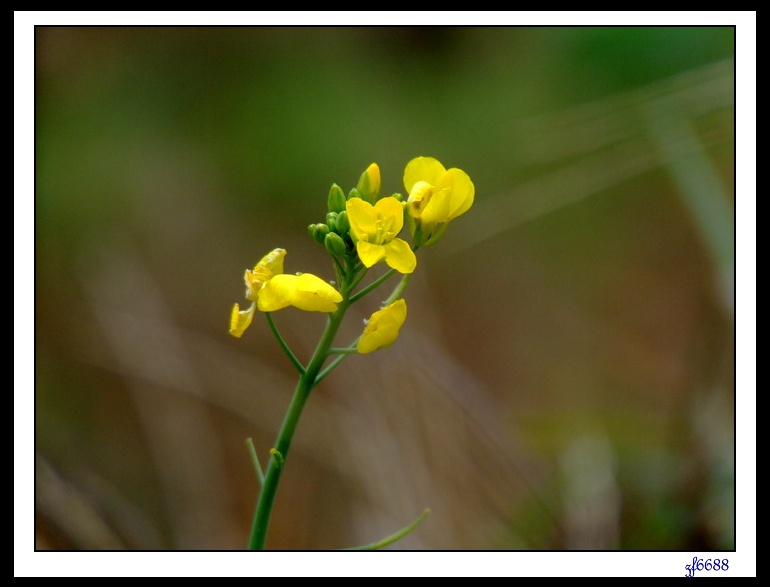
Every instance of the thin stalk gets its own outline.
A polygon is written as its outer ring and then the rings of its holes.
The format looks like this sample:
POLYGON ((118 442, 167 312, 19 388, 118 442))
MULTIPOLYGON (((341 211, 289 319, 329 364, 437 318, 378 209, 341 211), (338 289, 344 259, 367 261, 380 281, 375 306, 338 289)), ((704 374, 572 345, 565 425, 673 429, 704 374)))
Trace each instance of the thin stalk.
POLYGON ((305 373, 305 368, 292 351, 281 335, 273 320, 270 312, 265 312, 266 318, 271 329, 279 344, 301 375, 305 373))
POLYGON ((323 371, 321 371, 316 379, 316 384, 320 383, 323 379, 333 371, 349 354, 340 354, 331 362, 327 366, 323 371))
POLYGON ((344 550, 377 550, 396 542, 410 533, 424 521, 431 512, 431 509, 426 509, 416 520, 404 528, 393 534, 379 541, 365 545, 343 549, 344 550))
POLYGON ((348 294, 359 282, 365 277, 368 272, 368 268, 362 265, 361 265, 352 269, 352 277, 350 280, 348 288, 348 294))
POLYGON ((324 331, 313 355, 307 367, 301 374, 292 399, 279 432, 267 466, 264 483, 257 502, 249 543, 249 550, 263 550, 265 546, 270 518, 281 475, 286 462, 293 437, 303 410, 312 390, 318 384, 318 375, 328 355, 335 336, 349 304, 349 300, 344 300, 338 306, 337 311, 330 315, 324 331))
POLYGON ((248 448, 251 459, 260 484, 260 489, 264 484, 264 473, 261 467, 257 453, 253 441, 251 437, 246 440, 247 449, 248 448))
POLYGON ((329 351, 329 355, 341 355, 354 354, 358 353, 357 347, 351 346, 353 347, 341 348, 331 348, 329 351))
POLYGON ((383 283, 388 279, 396 272, 394 269, 390 269, 390 270, 374 281, 370 284, 359 291, 355 294, 350 297, 350 302, 351 304, 355 302, 370 292, 383 283))
POLYGON ((382 307, 386 307, 395 301, 400 298, 409 282, 411 278, 412 273, 404 275, 399 283, 394 289, 389 297, 382 305, 382 307))

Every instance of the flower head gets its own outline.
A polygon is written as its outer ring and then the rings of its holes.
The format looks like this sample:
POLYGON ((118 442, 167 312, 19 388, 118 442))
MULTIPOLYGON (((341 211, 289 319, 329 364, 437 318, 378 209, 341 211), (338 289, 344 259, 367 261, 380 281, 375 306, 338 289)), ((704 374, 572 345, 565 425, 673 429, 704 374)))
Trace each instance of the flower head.
POLYGON ((364 331, 357 344, 357 351, 363 354, 370 353, 378 349, 391 346, 398 337, 400 329, 405 321, 407 313, 407 307, 404 299, 399 299, 382 309, 373 313, 367 322, 364 331))
POLYGON ((409 214, 413 220, 412 230, 416 244, 425 245, 432 244, 442 235, 448 222, 466 212, 474 203, 475 187, 467 173, 457 168, 446 169, 439 161, 431 157, 418 157, 411 160, 407 165, 404 172, 404 186, 409 195, 407 201, 409 214))
POLYGON ((404 274, 412 273, 416 266, 416 256, 407 242, 397 237, 403 226, 404 219, 402 205, 394 196, 381 198, 374 206, 360 198, 352 198, 347 201, 347 215, 356 243, 358 255, 364 265, 370 267, 383 260, 392 268, 404 274))
POLYGON ((337 304, 342 300, 342 296, 337 290, 317 276, 308 273, 296 275, 283 274, 283 260, 286 254, 284 249, 277 248, 266 255, 255 265, 254 270, 245 270, 244 279, 247 287, 245 297, 252 302, 248 309, 241 311, 238 303, 234 304, 231 313, 229 333, 236 337, 241 337, 252 321, 256 309, 266 313, 292 306, 308 311, 334 312, 337 308, 337 304))

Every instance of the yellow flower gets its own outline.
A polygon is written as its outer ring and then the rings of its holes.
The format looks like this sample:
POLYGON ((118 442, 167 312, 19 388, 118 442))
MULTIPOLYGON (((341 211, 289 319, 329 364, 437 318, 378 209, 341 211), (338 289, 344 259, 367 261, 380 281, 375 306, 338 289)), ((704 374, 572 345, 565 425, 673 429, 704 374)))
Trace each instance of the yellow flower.
POLYGON ((416 266, 416 256, 407 242, 397 237, 403 227, 404 217, 402 204, 393 196, 380 199, 374 206, 360 198, 352 198, 347 201, 347 212, 352 232, 355 238, 358 255, 364 265, 370 267, 383 260, 392 268, 404 274, 412 273, 416 266))
POLYGON ((366 324, 364 331, 357 344, 357 351, 363 354, 370 353, 378 349, 391 346, 398 337, 400 329, 404 323, 407 315, 407 307, 404 299, 399 299, 381 310, 374 312, 366 324))
POLYGON ((277 248, 263 257, 255 266, 253 270, 246 270, 244 276, 246 287, 245 297, 253 303, 248 309, 241 311, 238 303, 234 304, 231 313, 229 333, 236 337, 241 337, 252 321, 256 309, 265 312, 271 312, 290 306, 309 311, 334 312, 337 308, 337 303, 342 301, 342 296, 337 290, 317 276, 308 273, 297 275, 288 275, 283 273, 283 260, 286 254, 284 249, 277 248))
POLYGON ((448 222, 466 212, 473 205, 475 188, 469 176, 463 171, 457 168, 446 170, 440 162, 431 157, 418 157, 411 160, 407 165, 404 172, 404 186, 409 195, 407 200, 409 213, 414 220, 413 234, 417 244, 431 244, 440 237, 448 222))

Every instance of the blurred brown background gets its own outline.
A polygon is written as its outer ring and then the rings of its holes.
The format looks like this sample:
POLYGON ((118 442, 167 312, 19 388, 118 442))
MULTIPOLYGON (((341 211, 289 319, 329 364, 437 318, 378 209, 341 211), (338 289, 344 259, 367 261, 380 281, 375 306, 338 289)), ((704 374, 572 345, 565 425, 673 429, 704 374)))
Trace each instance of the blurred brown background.
MULTIPOLYGON (((410 314, 397 345, 370 355, 349 357, 315 392, 306 408, 279 491, 267 546, 273 549, 335 549, 374 541, 404 526, 429 506, 433 515, 395 549, 714 550, 735 548, 734 401, 734 29, 730 27, 37 27, 35 38, 35 458, 36 548, 73 550, 242 549, 247 540, 258 485, 243 441, 252 436, 264 464, 293 390, 296 375, 259 315, 241 341, 227 335, 230 307, 243 299, 242 272, 275 246, 287 248, 286 269, 333 277, 328 257, 307 235, 307 224, 322 221, 331 183, 350 189, 371 161, 381 165, 384 192, 400 192, 403 167, 413 156, 426 155, 467 171, 476 185, 477 201, 436 246, 420 251, 418 269, 406 292, 410 314)), ((324 318, 290 309, 274 315, 285 337, 303 360, 310 356, 324 318)), ((356 336, 377 295, 353 308, 340 344, 356 336)))

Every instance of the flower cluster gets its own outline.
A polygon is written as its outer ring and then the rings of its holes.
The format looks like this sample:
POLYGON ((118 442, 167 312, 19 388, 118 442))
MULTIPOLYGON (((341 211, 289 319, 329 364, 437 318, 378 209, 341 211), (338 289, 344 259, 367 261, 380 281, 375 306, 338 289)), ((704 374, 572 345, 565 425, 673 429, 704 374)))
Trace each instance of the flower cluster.
POLYGON ((362 174, 357 185, 346 194, 337 184, 333 184, 328 195, 325 223, 311 224, 308 228, 313 239, 324 247, 333 259, 337 287, 310 273, 292 275, 283 273, 284 249, 276 249, 264 256, 254 268, 245 272, 246 299, 252 302, 248 309, 241 311, 239 304, 235 304, 231 312, 230 333, 239 338, 252 321, 255 311, 272 312, 291 306, 308 311, 342 314, 347 307, 371 290, 355 293, 352 289, 360 283, 368 269, 381 262, 404 276, 402 284, 380 310, 374 312, 366 322, 365 327, 354 348, 363 354, 393 345, 406 318, 406 302, 403 298, 396 299, 417 266, 416 252, 420 247, 434 244, 441 238, 450 222, 467 211, 473 204, 475 193, 474 185, 467 174, 458 168, 447 169, 433 157, 417 157, 407 164, 403 177, 406 198, 399 193, 380 197, 381 179, 379 166, 373 162, 362 174), (406 223, 410 232, 412 244, 400 237, 406 223))

